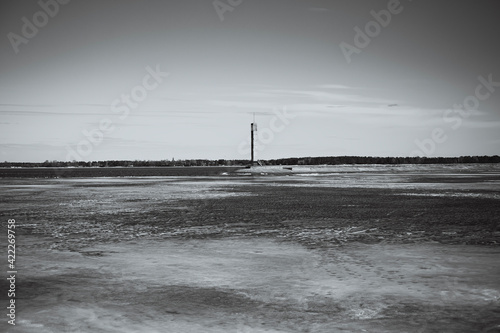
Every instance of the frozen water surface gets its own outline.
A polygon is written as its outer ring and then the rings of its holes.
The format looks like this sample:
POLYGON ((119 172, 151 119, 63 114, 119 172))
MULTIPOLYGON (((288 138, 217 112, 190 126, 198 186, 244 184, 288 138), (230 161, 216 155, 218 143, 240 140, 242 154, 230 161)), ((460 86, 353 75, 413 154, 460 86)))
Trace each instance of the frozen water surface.
MULTIPOLYGON (((338 246, 305 246, 296 241, 278 241, 276 225, 235 220, 245 218, 226 208, 231 217, 218 224, 221 215, 211 214, 219 207, 207 208, 206 225, 193 224, 190 203, 215 202, 211 200, 260 195, 251 190, 253 186, 268 190, 291 187, 346 189, 394 189, 394 196, 452 198, 489 201, 499 199, 499 167, 494 165, 473 166, 365 166, 295 167, 287 171, 279 167, 246 169, 240 173, 208 177, 155 177, 56 179, 2 179, 0 185, 5 216, 20 216, 17 253, 18 272, 17 326, 3 326, 4 332, 49 333, 72 332, 412 332, 500 332, 500 249, 492 246, 448 245, 431 242, 408 244, 379 242, 371 244, 353 242, 338 246), (228 221, 236 225, 248 223, 254 230, 252 235, 222 236, 224 225, 228 221), (156 226, 177 223, 182 233, 176 231, 156 233, 156 226), (66 244, 57 251, 53 244, 66 244)), ((349 219, 341 229, 318 229, 290 220, 290 233, 311 238, 350 232, 354 235, 366 232, 365 228, 353 228, 349 219)), ((356 212, 357 206, 346 200, 344 206, 356 212)), ((442 230, 443 235, 456 235, 455 230, 442 230)), ((424 235, 424 231, 412 230, 415 235, 424 235)), ((389 206, 387 216, 393 213, 389 206)))
POLYGON ((354 245, 329 251, 311 250, 297 245, 265 239, 224 239, 220 240, 164 241, 139 241, 105 245, 86 249, 80 253, 56 252, 39 249, 23 255, 21 270, 26 285, 18 302, 20 323, 8 332, 230 332, 309 332, 313 327, 315 332, 358 331, 379 332, 467 332, 471 330, 470 318, 456 318, 454 313, 467 313, 493 327, 500 322, 493 319, 500 301, 499 248, 432 245, 354 245))

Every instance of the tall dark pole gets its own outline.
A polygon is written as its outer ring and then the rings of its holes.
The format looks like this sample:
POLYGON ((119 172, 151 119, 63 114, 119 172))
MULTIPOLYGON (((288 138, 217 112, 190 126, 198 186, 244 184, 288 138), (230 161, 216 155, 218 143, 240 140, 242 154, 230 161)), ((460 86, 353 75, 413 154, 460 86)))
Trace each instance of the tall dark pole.
POLYGON ((254 123, 251 123, 251 164, 253 167, 254 161, 254 123))

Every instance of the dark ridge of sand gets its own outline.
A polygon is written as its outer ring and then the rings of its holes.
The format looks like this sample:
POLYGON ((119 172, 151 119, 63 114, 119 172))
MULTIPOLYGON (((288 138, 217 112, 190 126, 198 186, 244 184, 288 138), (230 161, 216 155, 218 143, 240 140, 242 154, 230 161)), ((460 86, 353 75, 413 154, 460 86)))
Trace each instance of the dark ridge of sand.
POLYGON ((0 178, 78 178, 105 177, 155 177, 178 176, 212 176, 235 171, 242 168, 241 166, 236 167, 224 166, 198 167, 193 167, 104 167, 100 168, 94 167, 62 168, 0 168, 0 178))
POLYGON ((53 237, 52 247, 59 249, 76 249, 97 243, 142 238, 154 239, 177 238, 215 238, 239 236, 252 237, 270 237, 280 240, 296 242, 312 247, 336 246, 352 241, 370 243, 414 243, 437 242, 445 244, 471 244, 500 245, 500 191, 485 187, 476 189, 468 184, 444 184, 452 186, 424 188, 399 182, 391 188, 333 187, 299 178, 285 177, 230 178, 139 178, 129 179, 125 178, 48 180, 11 180, 3 183, 3 199, 6 209, 0 213, 5 219, 14 217, 19 220, 19 232, 47 235, 53 237))

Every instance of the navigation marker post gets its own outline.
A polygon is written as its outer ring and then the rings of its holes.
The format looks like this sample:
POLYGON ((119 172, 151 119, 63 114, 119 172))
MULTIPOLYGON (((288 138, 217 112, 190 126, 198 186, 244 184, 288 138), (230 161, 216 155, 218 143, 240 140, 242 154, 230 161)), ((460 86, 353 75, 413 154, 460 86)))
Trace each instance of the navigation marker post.
POLYGON ((254 118, 252 123, 251 124, 251 161, 250 165, 253 166, 254 164, 254 132, 258 131, 257 130, 257 125, 255 122, 255 115, 254 113, 253 118, 254 118))

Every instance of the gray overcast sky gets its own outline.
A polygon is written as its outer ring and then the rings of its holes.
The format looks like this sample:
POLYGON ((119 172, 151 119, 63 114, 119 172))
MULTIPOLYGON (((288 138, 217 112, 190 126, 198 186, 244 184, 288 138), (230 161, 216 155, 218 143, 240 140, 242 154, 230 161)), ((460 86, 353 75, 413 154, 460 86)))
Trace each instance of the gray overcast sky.
POLYGON ((219 0, 228 11, 218 13, 212 0, 73 0, 64 5, 51 0, 41 0, 51 11, 58 4, 58 12, 49 17, 37 1, 3 0, 0 5, 0 160, 15 161, 133 159, 210 158, 249 159, 247 139, 254 111, 260 137, 256 155, 260 159, 299 156, 359 155, 392 156, 426 155, 431 156, 500 155, 500 60, 498 1, 401 0, 397 14, 391 14, 391 21, 373 33, 367 46, 355 43, 355 26, 363 30, 375 18, 369 12, 388 10, 388 1, 318 0, 309 1, 283 0, 219 0), (465 102, 478 101, 477 109, 460 113, 450 109, 465 102), (358 48, 348 62, 341 48, 343 42, 358 48), (148 76, 148 68, 170 73, 156 81, 148 76), (479 88, 480 98, 476 98, 476 89, 481 83, 479 76, 494 83, 479 88), (38 23, 36 34, 24 25, 38 23), (289 114, 287 119, 276 118, 275 112, 289 114), (133 94, 128 104, 121 96, 133 94))

